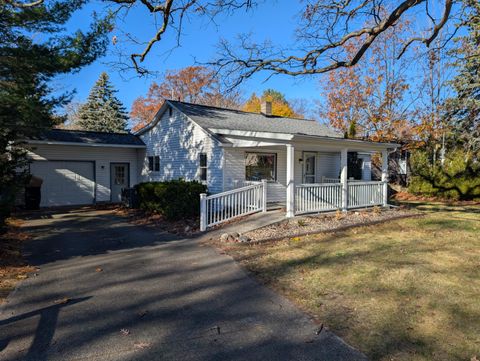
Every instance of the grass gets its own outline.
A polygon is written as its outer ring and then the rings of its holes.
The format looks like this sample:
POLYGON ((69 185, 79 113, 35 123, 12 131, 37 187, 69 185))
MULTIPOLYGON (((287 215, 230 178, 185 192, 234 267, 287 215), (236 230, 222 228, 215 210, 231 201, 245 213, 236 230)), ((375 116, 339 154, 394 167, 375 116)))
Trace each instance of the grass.
POLYGON ((271 243, 248 245, 232 244, 225 249, 265 283, 285 295, 349 343, 362 351, 372 360, 469 360, 480 355, 480 206, 447 206, 440 204, 419 204, 414 205, 425 213, 424 217, 398 220, 374 226, 357 228, 344 232, 303 237, 271 243))

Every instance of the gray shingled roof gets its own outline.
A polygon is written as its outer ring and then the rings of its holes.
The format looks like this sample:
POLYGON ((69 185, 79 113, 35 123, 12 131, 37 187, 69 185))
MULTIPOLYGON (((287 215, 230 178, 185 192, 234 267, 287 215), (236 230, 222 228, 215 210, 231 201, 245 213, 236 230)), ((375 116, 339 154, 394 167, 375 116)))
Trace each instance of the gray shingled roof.
POLYGON ((176 101, 168 101, 173 105, 199 125, 206 129, 221 129, 262 132, 283 133, 297 135, 307 135, 340 138, 344 138, 342 133, 326 125, 321 124, 317 121, 273 116, 266 116, 262 114, 247 112, 188 103, 176 101))
POLYGON ((93 131, 64 130, 62 129, 52 129, 54 130, 45 131, 40 135, 30 139, 32 140, 73 143, 92 144, 92 145, 97 144, 135 146, 145 146, 144 142, 136 135, 129 133, 91 132, 93 131))

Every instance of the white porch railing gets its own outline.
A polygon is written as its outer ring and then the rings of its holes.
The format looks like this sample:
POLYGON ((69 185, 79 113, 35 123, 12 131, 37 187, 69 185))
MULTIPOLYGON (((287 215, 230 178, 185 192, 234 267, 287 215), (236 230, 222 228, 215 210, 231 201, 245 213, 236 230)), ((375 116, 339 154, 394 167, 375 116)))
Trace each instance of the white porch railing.
POLYGON ((238 217, 262 211, 266 211, 266 182, 263 181, 258 183, 216 194, 208 196, 205 194, 200 194, 200 230, 204 231, 209 227, 225 222, 238 217))
POLYGON ((355 208, 371 206, 378 205, 382 205, 384 201, 384 182, 374 182, 370 181, 368 182, 357 182, 348 184, 348 208, 355 208))
MULTIPOLYGON (((342 209, 343 201, 343 185, 340 183, 322 183, 318 184, 304 184, 296 186, 295 201, 295 214, 314 213, 342 209)), ((347 183, 347 209, 358 208, 379 205, 384 205, 385 201, 384 193, 386 189, 384 182, 358 181, 347 183)))
POLYGON ((295 204, 295 213, 299 214, 316 212, 329 211, 341 208, 342 200, 342 185, 339 183, 322 183, 318 184, 303 184, 296 187, 295 204))

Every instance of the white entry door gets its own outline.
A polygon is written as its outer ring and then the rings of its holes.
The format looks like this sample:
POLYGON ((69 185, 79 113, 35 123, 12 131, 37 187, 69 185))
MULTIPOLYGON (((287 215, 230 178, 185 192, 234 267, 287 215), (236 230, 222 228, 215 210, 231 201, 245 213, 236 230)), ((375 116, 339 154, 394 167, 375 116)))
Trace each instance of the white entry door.
POLYGON ((315 183, 316 181, 316 153, 309 153, 305 152, 304 155, 304 183, 315 183))
POLYGON ((95 195, 95 182, 94 163, 86 161, 34 161, 30 166, 30 173, 44 180, 41 187, 41 201, 40 206, 44 207, 55 206, 93 204, 95 195))

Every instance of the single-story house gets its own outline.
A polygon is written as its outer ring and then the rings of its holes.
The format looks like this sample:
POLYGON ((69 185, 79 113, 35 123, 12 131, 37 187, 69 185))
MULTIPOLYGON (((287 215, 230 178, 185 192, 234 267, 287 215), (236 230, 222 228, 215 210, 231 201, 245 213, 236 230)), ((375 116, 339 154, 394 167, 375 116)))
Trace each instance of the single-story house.
MULTIPOLYGON (((82 204, 106 201, 119 202, 119 188, 130 187, 141 181, 158 181, 180 178, 205 182, 210 194, 219 194, 266 180, 266 202, 285 203, 289 217, 295 213, 295 187, 308 184, 346 184, 348 180, 348 155, 354 153, 361 163, 361 177, 355 181, 371 182, 371 153, 381 152, 385 160, 397 144, 345 139, 342 133, 316 121, 274 116, 271 112, 271 103, 262 103, 262 113, 255 113, 166 100, 150 124, 134 134, 119 134, 58 130, 49 131, 42 138, 30 140, 31 173, 45 179, 42 191, 42 206, 69 204, 82 204)), ((383 181, 387 179, 387 163, 383 162, 383 181)))

